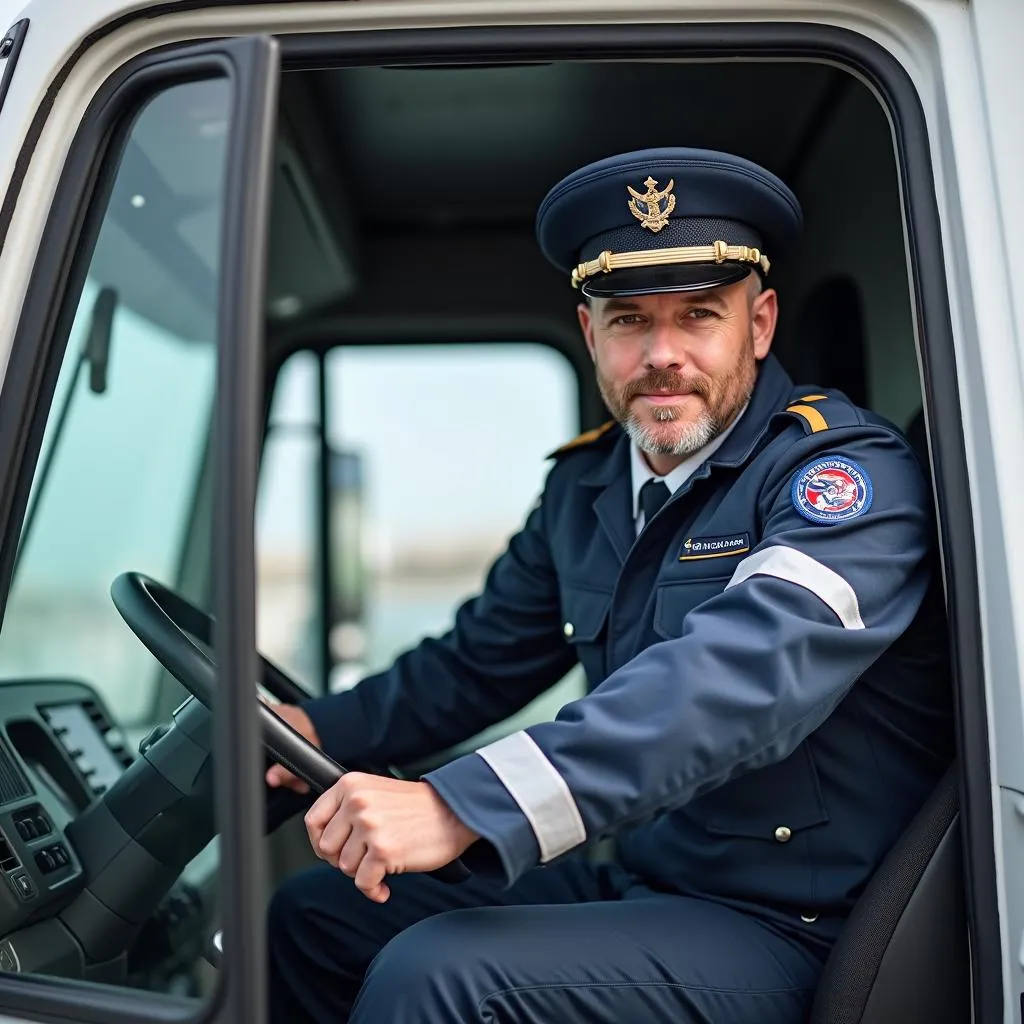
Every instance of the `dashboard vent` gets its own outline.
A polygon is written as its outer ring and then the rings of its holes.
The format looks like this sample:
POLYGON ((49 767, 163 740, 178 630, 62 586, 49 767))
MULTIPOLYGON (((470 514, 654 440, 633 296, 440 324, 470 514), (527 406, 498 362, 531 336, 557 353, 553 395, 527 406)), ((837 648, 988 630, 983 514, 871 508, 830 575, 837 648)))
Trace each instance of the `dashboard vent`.
POLYGON ((32 794, 28 781, 20 769, 6 742, 0 739, 0 804, 7 804, 32 794))
POLYGON ((124 767, 131 766, 133 758, 120 739, 117 733, 113 731, 113 727, 100 705, 95 700, 87 700, 82 703, 83 709, 102 736, 110 750, 124 767))
POLYGON ((99 702, 93 698, 64 704, 56 704, 38 708, 54 737, 64 749, 74 767, 78 782, 93 796, 100 796, 112 786, 132 762, 117 729, 111 723, 99 702))

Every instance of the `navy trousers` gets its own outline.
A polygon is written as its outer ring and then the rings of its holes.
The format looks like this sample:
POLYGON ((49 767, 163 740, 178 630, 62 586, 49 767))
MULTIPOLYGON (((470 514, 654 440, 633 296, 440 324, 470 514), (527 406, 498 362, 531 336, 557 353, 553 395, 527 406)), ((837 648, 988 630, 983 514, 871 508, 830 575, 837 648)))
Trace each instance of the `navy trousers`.
POLYGON ((476 877, 453 887, 419 874, 388 878, 392 893, 386 905, 369 902, 343 873, 324 865, 291 878, 275 893, 268 916, 270 1024, 614 1024, 798 1024, 805 1019, 824 963, 807 946, 746 915, 706 900, 651 892, 616 865, 597 865, 578 857, 529 872, 508 890, 476 877))

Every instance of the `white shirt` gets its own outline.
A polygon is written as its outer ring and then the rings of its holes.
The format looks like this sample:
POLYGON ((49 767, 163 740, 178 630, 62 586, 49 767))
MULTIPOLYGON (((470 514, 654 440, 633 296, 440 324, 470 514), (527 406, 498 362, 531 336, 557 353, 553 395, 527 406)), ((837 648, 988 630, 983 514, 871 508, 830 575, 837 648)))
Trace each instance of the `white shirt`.
POLYGON ((671 495, 688 480, 691 475, 721 446, 738 423, 746 410, 746 405, 727 429, 706 445, 690 455, 666 476, 660 476, 651 469, 644 455, 633 441, 630 445, 632 486, 632 512, 637 536, 644 527, 644 515, 639 503, 640 490, 649 479, 660 480, 666 484, 671 495))

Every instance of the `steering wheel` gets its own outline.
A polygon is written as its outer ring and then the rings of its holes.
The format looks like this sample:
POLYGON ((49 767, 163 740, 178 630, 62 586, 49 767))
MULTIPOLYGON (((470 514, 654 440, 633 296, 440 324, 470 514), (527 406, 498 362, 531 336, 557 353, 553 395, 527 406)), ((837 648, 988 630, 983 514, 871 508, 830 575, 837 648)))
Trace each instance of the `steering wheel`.
MULTIPOLYGON (((212 655, 213 618, 176 592, 141 573, 128 572, 118 576, 111 585, 112 600, 127 624, 158 661, 208 709, 213 710, 217 670, 212 655)), ((310 742, 260 701, 258 708, 265 750, 277 761, 319 793, 333 786, 348 771, 310 742)), ((278 667, 260 655, 262 683, 276 698, 296 704, 309 696, 278 667)), ((459 859, 429 874, 451 884, 469 878, 469 871, 459 859)))

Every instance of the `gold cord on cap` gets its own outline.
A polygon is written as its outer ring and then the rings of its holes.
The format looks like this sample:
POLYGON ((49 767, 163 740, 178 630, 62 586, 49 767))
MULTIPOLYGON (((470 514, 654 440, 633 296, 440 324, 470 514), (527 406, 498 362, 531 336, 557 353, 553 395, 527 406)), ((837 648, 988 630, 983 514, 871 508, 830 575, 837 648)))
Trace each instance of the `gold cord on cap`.
POLYGON ((680 264, 737 262, 757 264, 766 275, 770 267, 770 260, 757 248, 744 245, 730 245, 720 240, 711 245, 679 247, 621 253, 602 251, 596 259, 579 264, 572 274, 572 286, 577 289, 587 278, 620 269, 680 264))

